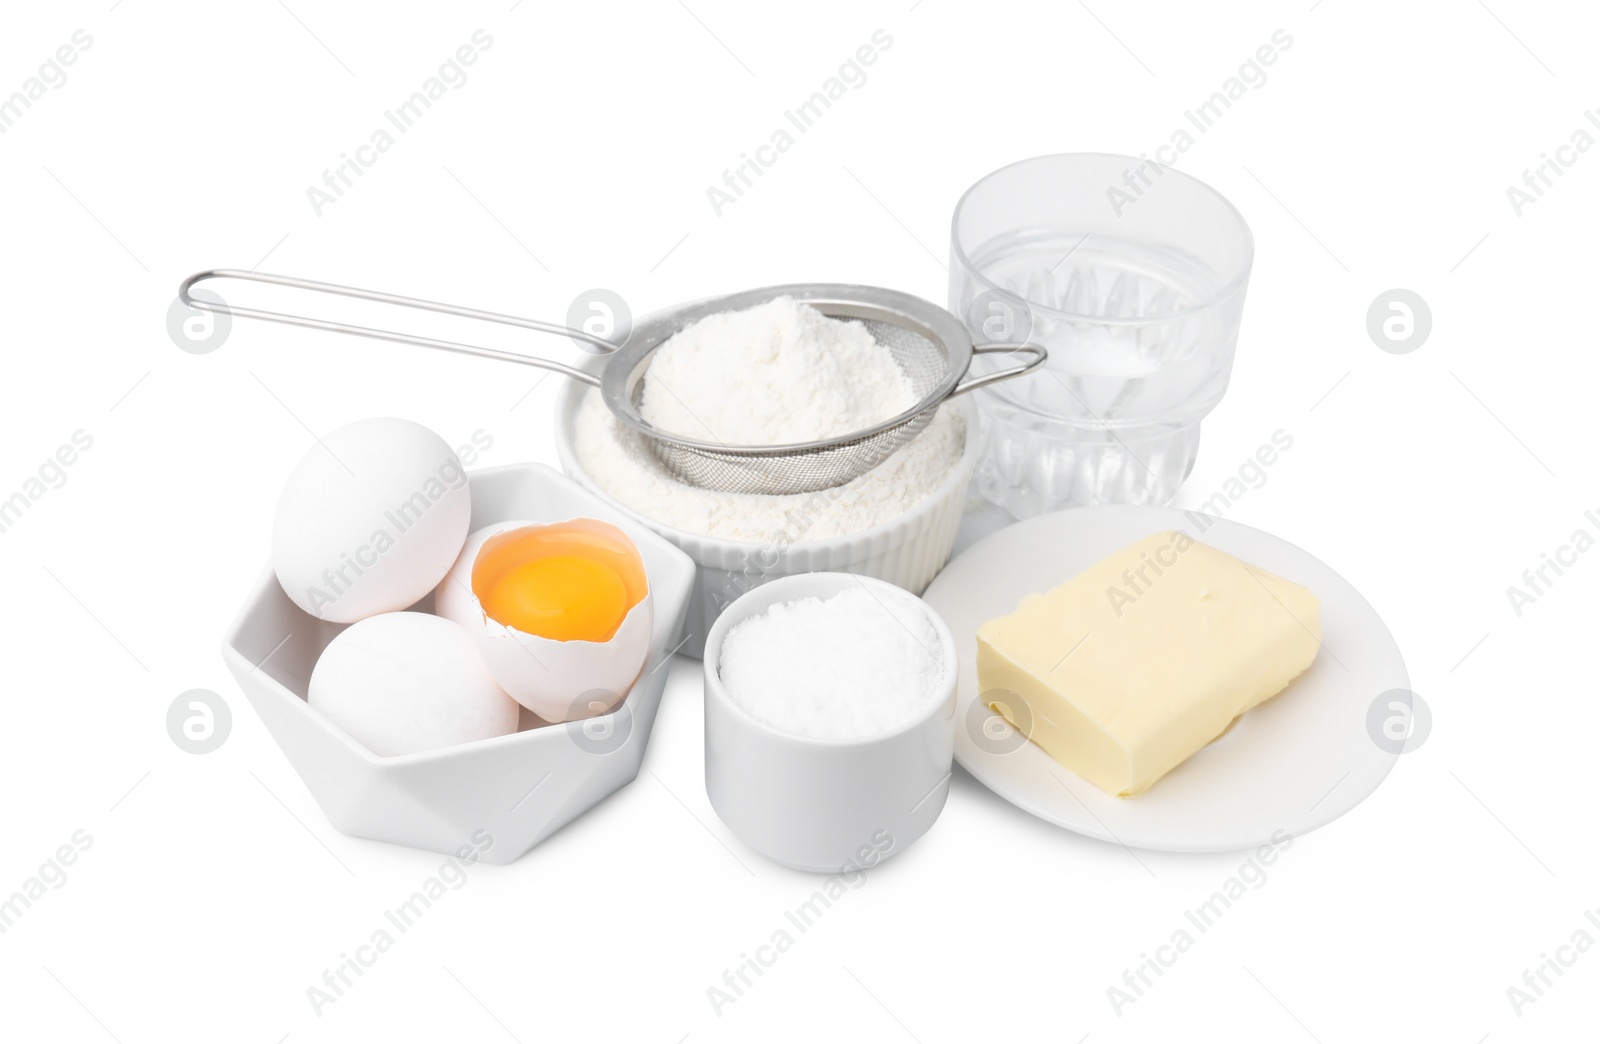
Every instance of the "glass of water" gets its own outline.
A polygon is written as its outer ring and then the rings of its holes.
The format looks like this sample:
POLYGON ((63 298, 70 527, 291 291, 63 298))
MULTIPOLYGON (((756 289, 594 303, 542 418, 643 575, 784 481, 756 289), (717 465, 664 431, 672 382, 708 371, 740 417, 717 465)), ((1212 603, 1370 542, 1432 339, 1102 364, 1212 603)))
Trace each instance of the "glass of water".
MULTIPOLYGON (((1221 400, 1229 379, 1253 254, 1253 240, 1243 217, 1225 198, 1199 180, 1151 161, 1106 154, 1063 154, 1024 160, 993 172, 972 186, 957 204, 953 220, 950 271, 950 309, 964 319, 976 342, 1032 342, 1049 348, 1049 361, 1032 374, 976 392, 986 442, 976 478, 984 496, 1020 519, 1064 507, 1100 504, 1164 504, 1174 496, 1196 460, 1201 419, 1221 400)), ((1003 355, 978 360, 988 370, 1007 364, 1003 355)))

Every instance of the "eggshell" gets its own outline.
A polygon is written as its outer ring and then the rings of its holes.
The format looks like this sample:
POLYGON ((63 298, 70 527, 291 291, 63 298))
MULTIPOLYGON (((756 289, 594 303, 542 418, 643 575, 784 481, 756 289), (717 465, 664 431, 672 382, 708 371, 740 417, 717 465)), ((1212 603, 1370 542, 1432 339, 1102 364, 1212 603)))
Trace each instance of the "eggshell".
POLYGON ((335 637, 315 664, 308 686, 308 704, 374 753, 386 757, 443 747, 517 732, 520 708, 496 682, 467 631, 451 621, 421 612, 382 613, 354 624, 335 637))
POLYGON ((457 623, 471 632, 482 625, 484 616, 482 608, 471 587, 472 568, 478 552, 488 538, 502 532, 541 524, 531 521, 509 521, 490 525, 472 532, 467 538, 455 562, 435 590, 434 609, 435 614, 457 623))
POLYGON ((330 434, 300 461, 280 495, 273 527, 272 558, 275 573, 288 596, 305 612, 328 621, 346 623, 408 608, 438 584, 458 555, 470 525, 471 501, 465 470, 456 454, 444 440, 422 425, 395 417, 357 421, 330 434))
POLYGON ((572 519, 554 523, 514 521, 500 523, 472 532, 457 561, 435 592, 435 612, 461 625, 474 639, 493 676, 513 699, 548 722, 561 722, 590 717, 611 710, 628 693, 648 658, 653 622, 653 599, 650 590, 627 613, 615 634, 607 642, 557 641, 517 631, 486 616, 471 586, 472 569, 488 540, 514 530, 538 526, 590 528, 620 539, 633 548, 633 542, 618 527, 592 519, 572 519))

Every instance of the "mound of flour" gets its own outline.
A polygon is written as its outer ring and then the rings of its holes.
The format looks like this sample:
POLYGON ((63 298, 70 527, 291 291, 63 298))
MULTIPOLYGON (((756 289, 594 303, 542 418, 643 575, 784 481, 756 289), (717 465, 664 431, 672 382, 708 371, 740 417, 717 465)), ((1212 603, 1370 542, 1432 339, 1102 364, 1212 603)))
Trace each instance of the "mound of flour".
POLYGON ((575 419, 574 452, 584 473, 608 495, 636 512, 673 528, 712 537, 786 545, 795 542, 833 538, 870 529, 893 520, 922 505, 959 464, 969 435, 962 412, 952 406, 942 407, 924 431, 874 469, 844 485, 809 493, 778 495, 722 493, 691 486, 677 480, 654 458, 643 436, 621 424, 607 408, 598 390, 586 390, 575 419))
POLYGON ((836 320, 787 296, 748 309, 709 315, 672 336, 652 356, 639 409, 645 420, 660 430, 695 439, 742 446, 772 446, 830 438, 869 428, 909 410, 918 402, 913 387, 890 352, 859 322, 836 320))

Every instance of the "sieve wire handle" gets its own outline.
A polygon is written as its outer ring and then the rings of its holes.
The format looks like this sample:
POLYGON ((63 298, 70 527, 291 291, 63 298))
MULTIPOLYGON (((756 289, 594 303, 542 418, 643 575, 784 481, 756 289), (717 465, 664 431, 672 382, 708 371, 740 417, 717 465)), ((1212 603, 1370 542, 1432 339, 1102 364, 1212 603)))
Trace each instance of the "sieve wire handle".
POLYGON ((449 352, 533 366, 557 372, 596 387, 601 383, 598 377, 557 361, 498 349, 291 314, 208 302, 194 297, 191 291, 198 284, 216 279, 228 279, 277 285, 318 294, 348 297, 571 337, 591 345, 608 355, 618 346, 587 332, 552 323, 398 295, 293 277, 229 269, 214 269, 193 274, 180 284, 178 297, 186 305, 194 309, 430 348, 449 352))
POLYGON ((974 346, 971 351, 975 354, 1001 354, 1024 353, 1032 357, 1027 362, 958 384, 950 393, 951 398, 989 385, 1009 380, 1032 371, 1044 363, 1048 357, 1047 348, 1029 343, 993 343, 974 346))

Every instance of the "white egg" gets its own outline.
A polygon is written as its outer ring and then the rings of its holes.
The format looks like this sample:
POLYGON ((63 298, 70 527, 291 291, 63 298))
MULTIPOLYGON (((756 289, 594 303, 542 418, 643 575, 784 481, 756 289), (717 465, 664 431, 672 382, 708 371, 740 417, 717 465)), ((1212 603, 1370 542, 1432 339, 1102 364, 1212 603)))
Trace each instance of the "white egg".
POLYGON ((573 519, 549 524, 521 521, 502 522, 471 533, 459 558, 435 592, 435 612, 463 627, 474 639, 493 676, 513 699, 550 723, 587 718, 611 710, 625 697, 648 659, 653 623, 653 603, 639 550, 620 528, 594 519, 573 519), (480 574, 474 584, 475 568, 485 552, 515 555, 515 547, 542 534, 567 533, 589 534, 609 544, 626 549, 638 571, 642 594, 627 610, 616 630, 607 641, 557 640, 520 631, 488 616, 478 592, 486 579, 480 574))
POLYGON ((378 756, 389 757, 495 737, 518 731, 519 707, 494 680, 472 637, 457 624, 427 613, 385 613, 356 622, 334 638, 316 663, 309 683, 308 704, 378 756))
POLYGON ((286 594, 305 612, 330 622, 349 623, 380 613, 405 610, 438 584, 458 555, 470 523, 471 501, 466 474, 458 456, 444 440, 422 425, 393 417, 358 421, 329 434, 300 461, 280 494, 273 529, 271 562, 286 594))

